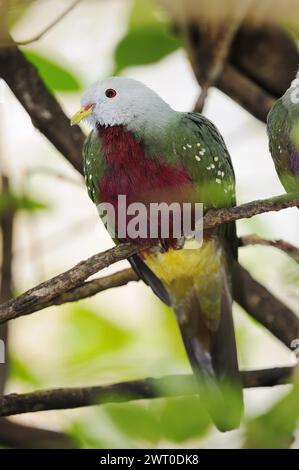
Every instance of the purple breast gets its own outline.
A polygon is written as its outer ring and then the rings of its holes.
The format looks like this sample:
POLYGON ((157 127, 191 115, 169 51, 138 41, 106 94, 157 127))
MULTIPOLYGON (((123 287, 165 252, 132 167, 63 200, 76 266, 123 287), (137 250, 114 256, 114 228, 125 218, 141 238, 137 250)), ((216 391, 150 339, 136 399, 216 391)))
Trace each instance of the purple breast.
POLYGON ((294 150, 291 154, 291 164, 292 170, 295 175, 295 176, 299 177, 299 154, 298 152, 294 150))

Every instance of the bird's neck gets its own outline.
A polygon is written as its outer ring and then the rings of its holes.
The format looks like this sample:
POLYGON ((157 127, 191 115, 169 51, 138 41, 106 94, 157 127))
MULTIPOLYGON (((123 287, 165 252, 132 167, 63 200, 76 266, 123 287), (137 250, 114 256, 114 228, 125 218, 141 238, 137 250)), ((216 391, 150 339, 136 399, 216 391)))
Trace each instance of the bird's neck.
POLYGON ((291 111, 291 115, 295 117, 299 117, 299 84, 297 89, 293 88, 289 88, 282 97, 281 100, 283 104, 290 113, 291 111))

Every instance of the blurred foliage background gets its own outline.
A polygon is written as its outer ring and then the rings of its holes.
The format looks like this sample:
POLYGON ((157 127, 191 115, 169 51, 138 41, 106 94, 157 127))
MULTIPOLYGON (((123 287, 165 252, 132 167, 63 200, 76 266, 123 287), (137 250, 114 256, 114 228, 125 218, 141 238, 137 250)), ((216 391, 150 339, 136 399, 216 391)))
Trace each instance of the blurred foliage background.
MULTIPOLYGON (((138 282, 74 304, 56 307, 13 321, 10 326, 9 345, 10 364, 6 392, 22 392, 54 387, 102 384, 152 376, 190 372, 173 313, 159 302, 147 287, 138 282)), ((156 90, 176 109, 184 111, 192 109, 200 91, 179 38, 173 33, 166 13, 153 0, 87 0, 82 2, 40 40, 22 47, 25 57, 35 65, 50 91, 57 97, 67 114, 72 115, 78 108, 81 92, 93 81, 115 73, 141 80, 156 90)), ((111 246, 111 241, 98 220, 96 212, 87 195, 83 181, 43 136, 34 129, 30 119, 4 83, 0 82, 1 91, 0 146, 0 166, 11 180, 11 195, 0 195, 0 214, 13 200, 17 210, 14 241, 14 285, 16 294, 66 269, 82 259, 111 246)), ((83 448, 194 447, 298 447, 296 431, 299 415, 298 387, 283 386, 274 388, 245 391, 246 417, 240 430, 221 434, 212 426, 203 402, 196 397, 147 400, 125 404, 112 404, 84 409, 34 413, 17 417, 14 421, 65 431, 83 448)), ((223 135, 231 153, 236 171, 239 203, 283 193, 268 153, 265 127, 219 91, 211 89, 204 113, 214 121, 223 135)), ((240 255, 242 263, 268 288, 298 312, 299 266, 275 249, 264 247, 242 248, 240 255)), ((237 306, 234 311, 241 368, 268 367, 289 364, 293 359, 290 352, 237 306)), ((17 41, 32 37, 69 5, 69 1, 47 0, 21 2, 16 0, 10 4, 10 22, 13 36, 17 41)), ((285 239, 299 246, 299 218, 295 208, 277 214, 263 215, 238 224, 238 234, 257 233, 264 237, 285 239)), ((108 269, 107 273, 126 266, 124 262, 108 269)))

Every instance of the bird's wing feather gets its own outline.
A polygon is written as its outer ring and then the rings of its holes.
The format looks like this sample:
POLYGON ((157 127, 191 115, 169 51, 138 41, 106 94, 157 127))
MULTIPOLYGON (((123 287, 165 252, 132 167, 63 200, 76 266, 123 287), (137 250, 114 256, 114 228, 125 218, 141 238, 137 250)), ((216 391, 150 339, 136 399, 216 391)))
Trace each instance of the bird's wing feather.
POLYGON ((297 108, 287 107, 284 103, 282 97, 275 102, 268 115, 267 122, 267 129, 269 140, 269 149, 278 175, 282 184, 287 192, 298 191, 299 187, 299 141, 298 137, 299 131, 299 114, 297 108))
MULTIPOLYGON (((193 185, 198 188, 198 201, 203 203, 205 209, 225 207, 230 207, 236 205, 235 188, 235 176, 232 161, 222 136, 212 122, 205 117, 197 113, 188 113, 184 114, 187 131, 183 145, 180 142, 176 149, 188 171, 192 176, 193 185)), ((217 230, 220 236, 227 240, 234 256, 237 260, 238 248, 235 223, 220 226, 217 230)))
POLYGON ((100 198, 99 189, 99 182, 105 171, 105 163, 104 154, 101 145, 101 143, 96 130, 93 130, 88 136, 85 141, 83 149, 83 155, 84 171, 86 183, 88 194, 91 199, 95 204, 99 204, 101 202, 100 198))

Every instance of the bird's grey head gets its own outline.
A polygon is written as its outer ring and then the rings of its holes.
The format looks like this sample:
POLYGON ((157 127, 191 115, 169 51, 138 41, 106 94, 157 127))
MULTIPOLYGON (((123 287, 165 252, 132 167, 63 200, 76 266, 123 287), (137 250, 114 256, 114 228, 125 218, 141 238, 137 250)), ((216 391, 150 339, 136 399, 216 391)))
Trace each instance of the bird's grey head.
POLYGON ((285 106, 299 109, 299 70, 295 78, 288 89, 282 97, 282 102, 283 102, 285 106))
POLYGON ((139 128, 148 124, 161 126, 168 121, 174 112, 168 104, 153 91, 140 82, 132 79, 120 77, 112 77, 93 84, 83 95, 81 101, 82 108, 72 119, 72 124, 77 124, 83 119, 94 127, 99 126, 106 126, 124 125, 133 130, 139 128))

